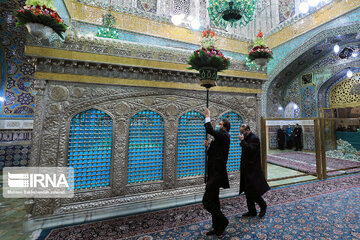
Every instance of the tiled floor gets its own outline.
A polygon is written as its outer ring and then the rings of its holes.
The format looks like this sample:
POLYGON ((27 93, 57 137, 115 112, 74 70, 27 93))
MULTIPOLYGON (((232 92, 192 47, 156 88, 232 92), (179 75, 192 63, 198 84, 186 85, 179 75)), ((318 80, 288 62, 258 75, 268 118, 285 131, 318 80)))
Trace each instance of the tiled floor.
POLYGON ((0 240, 24 240, 28 238, 30 234, 23 233, 23 220, 26 214, 24 206, 25 199, 14 199, 4 198, 2 192, 2 175, 0 175, 0 187, 1 185, 0 191, 1 195, 0 196, 0 240))
MULTIPOLYGON (((304 173, 287 168, 268 163, 268 180, 284 177, 295 176, 304 174, 304 173)), ((314 176, 311 175, 307 176, 292 178, 283 180, 275 181, 269 181, 270 186, 277 186, 282 185, 299 182, 318 179, 314 176)))
MULTIPOLYGON (((268 180, 284 177, 301 175, 305 173, 301 172, 291 169, 272 164, 268 163, 268 180)), ((275 186, 288 184, 317 179, 315 176, 310 175, 308 176, 298 177, 284 180, 276 181, 269 181, 270 186, 275 186)), ((268 154, 286 153, 290 152, 294 152, 294 150, 291 150, 287 149, 283 150, 271 149, 273 150, 268 150, 268 154)), ((314 152, 303 151, 305 152, 315 154, 314 152)))

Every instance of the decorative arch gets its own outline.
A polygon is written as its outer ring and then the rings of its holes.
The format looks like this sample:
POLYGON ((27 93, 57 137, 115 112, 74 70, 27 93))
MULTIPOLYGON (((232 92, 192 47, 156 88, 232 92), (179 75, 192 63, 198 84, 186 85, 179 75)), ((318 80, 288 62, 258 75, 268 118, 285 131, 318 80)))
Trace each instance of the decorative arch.
MULTIPOLYGON (((357 23, 347 23, 337 27, 334 20, 301 36, 288 42, 273 50, 275 55, 278 54, 280 61, 276 61, 270 62, 268 67, 269 71, 268 76, 268 81, 262 86, 261 105, 261 116, 268 116, 270 112, 267 111, 270 109, 276 109, 272 104, 276 105, 280 102, 272 101, 267 97, 270 96, 275 100, 280 97, 279 95, 281 91, 276 92, 279 94, 271 94, 270 92, 274 86, 279 86, 282 84, 279 82, 281 73, 291 64, 302 55, 321 42, 325 42, 330 38, 335 38, 339 35, 352 34, 357 34, 357 23), (309 40, 304 41, 305 39, 309 40)), ((302 62, 298 62, 297 65, 302 65, 302 62)), ((343 16, 348 21, 349 17, 343 16)), ((288 78, 291 76, 286 76, 284 77, 288 78)), ((353 16, 353 13, 349 14, 353 16)))
POLYGON ((111 159, 113 122, 111 117, 100 109, 92 108, 81 112, 72 117, 70 122, 69 143, 68 147, 67 166, 74 168, 74 182, 72 186, 74 190, 92 189, 97 188, 108 187, 110 184, 110 175, 111 159))
POLYGON ((226 119, 230 122, 230 126, 231 124, 229 135, 230 133, 230 147, 227 164, 227 171, 231 172, 238 171, 239 171, 240 166, 240 162, 242 149, 240 145, 240 141, 238 137, 240 131, 240 127, 243 122, 243 118, 238 114, 232 111, 229 111, 221 116, 221 119, 226 119))
POLYGON ((292 102, 290 102, 285 108, 284 117, 287 118, 300 118, 301 114, 300 116, 300 108, 296 103, 292 102))
POLYGON ((177 152, 177 177, 180 178, 192 176, 203 175, 205 172, 205 153, 203 143, 206 133, 204 126, 204 121, 205 119, 203 115, 193 110, 182 115, 179 119, 178 131, 177 152))
POLYGON ((319 86, 319 89, 317 93, 318 103, 318 108, 328 108, 330 107, 329 102, 329 95, 331 90, 338 84, 346 79, 347 79, 346 73, 349 69, 350 70, 355 73, 360 72, 360 68, 358 67, 353 67, 349 68, 344 66, 341 68, 333 75, 319 86))
POLYGON ((164 137, 164 121, 162 116, 154 111, 150 110, 144 110, 132 116, 130 120, 129 135, 128 167, 128 183, 139 183, 159 180, 163 180, 163 159, 164 137))
POLYGON ((354 73, 352 77, 348 78, 338 83, 330 90, 329 99, 329 105, 331 108, 336 107, 351 107, 360 105, 360 73, 359 72, 355 73, 354 73))

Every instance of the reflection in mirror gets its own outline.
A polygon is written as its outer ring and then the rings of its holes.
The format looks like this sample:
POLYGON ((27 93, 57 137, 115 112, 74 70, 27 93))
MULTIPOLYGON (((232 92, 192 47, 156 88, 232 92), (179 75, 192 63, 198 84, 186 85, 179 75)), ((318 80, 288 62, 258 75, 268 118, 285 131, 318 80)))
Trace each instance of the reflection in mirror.
POLYGON ((268 177, 269 181, 276 181, 277 184, 284 184, 309 180, 316 179, 317 175, 316 146, 315 130, 314 125, 314 120, 267 120, 266 123, 267 147, 267 163, 268 177))

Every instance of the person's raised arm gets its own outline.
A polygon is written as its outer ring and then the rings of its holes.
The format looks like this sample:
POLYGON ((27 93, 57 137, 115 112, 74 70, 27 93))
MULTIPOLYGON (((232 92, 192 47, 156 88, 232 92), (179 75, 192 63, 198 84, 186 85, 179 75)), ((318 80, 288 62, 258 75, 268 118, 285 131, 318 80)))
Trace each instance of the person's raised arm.
POLYGON ((219 131, 215 131, 212 126, 211 124, 210 113, 209 109, 205 108, 205 123, 206 133, 211 135, 216 139, 218 139, 222 137, 222 135, 219 131))

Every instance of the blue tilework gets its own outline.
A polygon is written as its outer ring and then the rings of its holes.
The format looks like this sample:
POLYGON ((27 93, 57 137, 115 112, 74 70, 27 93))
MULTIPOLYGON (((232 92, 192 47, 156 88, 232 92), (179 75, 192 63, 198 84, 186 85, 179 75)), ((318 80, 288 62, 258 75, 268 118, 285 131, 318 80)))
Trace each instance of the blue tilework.
POLYGON ((29 165, 31 145, 29 144, 25 144, 27 145, 16 145, 4 146, 0 146, 0 170, 1 170, 5 167, 24 167, 29 165))

